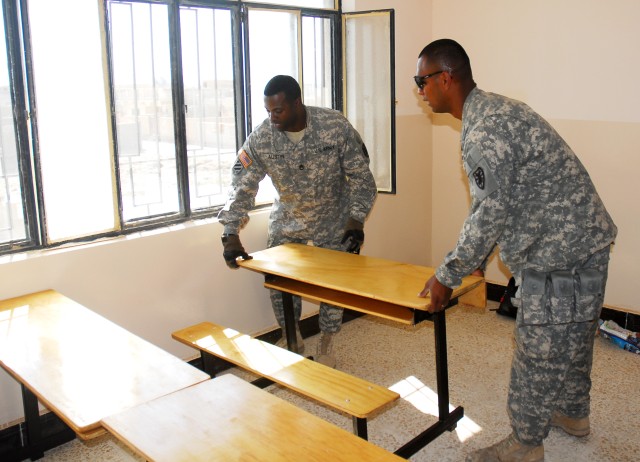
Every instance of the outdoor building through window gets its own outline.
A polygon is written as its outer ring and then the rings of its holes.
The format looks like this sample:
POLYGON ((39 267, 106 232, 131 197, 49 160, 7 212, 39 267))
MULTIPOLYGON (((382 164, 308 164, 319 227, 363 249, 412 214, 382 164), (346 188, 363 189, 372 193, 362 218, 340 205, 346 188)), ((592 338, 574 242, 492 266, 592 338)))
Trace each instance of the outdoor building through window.
MULTIPOLYGON (((0 59, 0 254, 116 235, 204 217, 215 217, 226 200, 232 166, 245 137, 267 117, 263 101, 263 86, 276 74, 292 75, 301 85, 305 104, 342 110, 364 137, 380 192, 395 192, 393 104, 393 11, 379 12, 362 22, 357 15, 344 19, 335 0, 277 0, 254 2, 235 0, 117 0, 52 2, 47 0, 1 0, 0 38, 6 51, 0 59), (365 82, 356 75, 366 73, 365 82)), ((276 194, 267 177, 261 184, 256 204, 269 204, 276 194)))

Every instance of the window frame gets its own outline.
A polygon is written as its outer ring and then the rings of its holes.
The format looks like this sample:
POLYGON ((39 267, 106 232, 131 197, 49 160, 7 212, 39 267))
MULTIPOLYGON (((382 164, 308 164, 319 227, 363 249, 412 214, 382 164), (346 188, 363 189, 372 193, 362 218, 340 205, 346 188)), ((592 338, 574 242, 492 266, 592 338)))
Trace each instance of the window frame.
POLYGON ((29 50, 23 50, 23 43, 20 31, 28 35, 28 23, 24 20, 26 7, 11 0, 2 0, 3 15, 4 21, 7 59, 9 75, 9 88, 12 103, 18 166, 21 186, 23 214, 25 230, 25 238, 16 241, 0 242, 0 254, 16 252, 38 247, 45 241, 45 237, 42 233, 45 227, 38 224, 44 219, 39 213, 42 197, 36 193, 41 190, 37 185, 41 183, 36 155, 32 160, 30 142, 31 124, 35 123, 35 113, 28 97, 30 84, 26 77, 30 74, 30 61, 23 62, 23 53, 27 54, 29 50))
MULTIPOLYGON (((156 4, 166 5, 168 9, 169 56, 171 68, 171 86, 176 158, 176 170, 179 205, 178 211, 124 222, 123 215, 121 173, 118 163, 116 116, 114 102, 113 65, 111 51, 111 35, 109 19, 109 0, 102 0, 99 5, 103 40, 107 91, 113 162, 112 173, 116 190, 116 204, 117 214, 114 230, 50 242, 47 231, 38 143, 38 131, 35 92, 32 80, 33 70, 26 0, 2 0, 5 24, 10 80, 10 90, 14 111, 15 132, 22 191, 22 203, 27 237, 23 240, 0 243, 0 255, 29 250, 58 247, 66 244, 88 242, 178 224, 192 220, 216 217, 223 204, 203 209, 191 210, 189 187, 189 161, 187 153, 186 121, 180 33, 180 7, 193 7, 229 10, 231 17, 232 50, 234 79, 234 112, 236 124, 236 150, 241 146, 251 130, 250 110, 251 106, 249 52, 249 44, 245 34, 248 29, 248 9, 253 8, 298 11, 301 17, 330 19, 332 56, 330 62, 332 70, 332 104, 335 110, 343 111, 343 46, 342 39, 343 17, 341 1, 336 0, 334 9, 321 9, 238 0, 126 0, 131 3, 156 4)), ((391 128, 394 141, 390 155, 393 168, 393 190, 380 193, 395 193, 395 116, 391 128)), ((392 72, 392 94, 394 94, 394 77, 392 72)), ((300 52, 300 69, 304 57, 300 52)), ((255 208, 270 207, 270 203, 255 208)))

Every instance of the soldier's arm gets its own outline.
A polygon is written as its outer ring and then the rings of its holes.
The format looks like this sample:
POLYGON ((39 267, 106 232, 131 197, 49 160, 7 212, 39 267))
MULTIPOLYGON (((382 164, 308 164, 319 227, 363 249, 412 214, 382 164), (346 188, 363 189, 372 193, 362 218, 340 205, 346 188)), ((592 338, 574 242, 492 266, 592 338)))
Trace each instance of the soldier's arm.
POLYGON ((499 136, 492 132, 490 137, 487 132, 475 135, 475 148, 465 157, 465 165, 472 197, 472 206, 460 232, 456 246, 445 258, 443 262, 436 270, 436 278, 447 287, 458 287, 463 277, 484 266, 487 258, 493 250, 499 237, 503 231, 508 212, 508 198, 510 186, 514 180, 515 172, 512 153, 506 140, 499 140, 499 136), (500 143, 499 153, 496 146, 500 143))
POLYGON ((374 177, 369 167, 369 159, 366 147, 360 136, 354 128, 349 125, 347 131, 343 148, 343 167, 349 183, 349 190, 350 216, 354 219, 363 223, 374 204, 377 194, 377 188, 374 177))
POLYGON ((246 141, 244 147, 239 151, 235 162, 232 168, 231 179, 232 177, 228 199, 225 205, 218 215, 219 222, 224 225, 224 234, 238 234, 240 229, 249 221, 249 212, 254 208, 256 195, 258 190, 260 181, 265 177, 266 173, 251 147, 250 140, 246 141))

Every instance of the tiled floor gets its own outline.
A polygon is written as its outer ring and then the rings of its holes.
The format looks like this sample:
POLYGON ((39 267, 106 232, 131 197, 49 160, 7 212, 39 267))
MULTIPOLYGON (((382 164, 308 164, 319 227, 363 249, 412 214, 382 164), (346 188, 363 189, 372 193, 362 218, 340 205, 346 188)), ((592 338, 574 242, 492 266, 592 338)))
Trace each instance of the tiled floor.
MULTIPOLYGON (((491 311, 458 306, 450 310, 447 315, 450 394, 451 405, 465 407, 465 416, 455 431, 443 435, 411 457, 411 461, 462 461, 471 450, 489 445, 507 435, 510 431, 505 410, 512 343, 513 320, 498 315, 491 311)), ((392 452, 434 422, 433 412, 436 382, 434 364, 433 325, 429 322, 410 327, 366 316, 345 324, 336 342, 338 368, 376 383, 396 389, 402 396, 401 401, 385 412, 369 420, 369 441, 392 452)), ((583 461, 636 461, 640 455, 640 356, 619 349, 604 339, 597 337, 593 374, 591 434, 582 439, 569 436, 557 429, 552 429, 545 443, 546 462, 583 461)), ((141 461, 113 437, 105 436, 89 443, 76 440, 46 453, 42 461, 141 461)), ((351 432, 351 418, 308 401, 286 390, 273 386, 267 390, 351 432)), ((307 354, 314 352, 317 340, 317 336, 305 340, 307 354)), ((495 308, 496 304, 491 302, 489 308, 495 308)))

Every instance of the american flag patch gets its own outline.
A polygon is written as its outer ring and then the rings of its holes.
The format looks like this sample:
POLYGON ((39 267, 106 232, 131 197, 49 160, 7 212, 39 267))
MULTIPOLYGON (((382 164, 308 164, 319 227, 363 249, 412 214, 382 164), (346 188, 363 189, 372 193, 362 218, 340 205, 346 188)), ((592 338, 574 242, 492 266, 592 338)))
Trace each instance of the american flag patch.
POLYGON ((238 155, 239 160, 245 168, 249 167, 252 163, 252 160, 248 155, 245 150, 241 150, 238 155))

